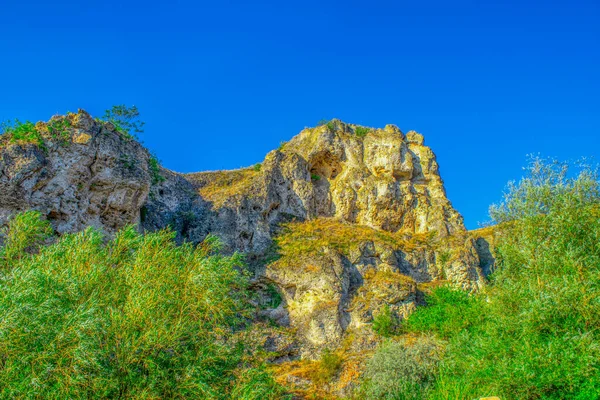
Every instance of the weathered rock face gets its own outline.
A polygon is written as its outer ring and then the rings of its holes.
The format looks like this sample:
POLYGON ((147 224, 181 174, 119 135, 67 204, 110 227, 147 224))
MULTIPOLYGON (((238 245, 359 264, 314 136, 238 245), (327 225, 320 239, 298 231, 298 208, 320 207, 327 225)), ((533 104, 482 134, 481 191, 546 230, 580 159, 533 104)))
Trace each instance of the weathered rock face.
POLYGON ((281 149, 269 153, 259 170, 224 171, 190 174, 185 177, 196 185, 205 199, 211 203, 216 215, 214 232, 220 232, 225 242, 233 248, 261 253, 270 245, 272 235, 279 222, 292 218, 307 219, 322 217, 332 217, 345 221, 390 231, 402 230, 417 233, 435 232, 442 237, 465 231, 462 218, 452 207, 446 196, 433 152, 423 144, 423 136, 411 131, 405 136, 395 126, 389 125, 382 129, 373 129, 363 138, 353 133, 358 127, 337 121, 332 125, 304 130, 281 149))
POLYGON ((10 216, 16 212, 28 209, 38 209, 49 219, 59 233, 77 231, 91 225, 111 233, 128 224, 138 224, 140 210, 148 196, 151 180, 148 168, 148 152, 135 141, 124 139, 111 124, 102 124, 95 121, 84 111, 64 117, 54 117, 52 121, 66 121, 67 128, 61 138, 55 138, 47 131, 46 124, 38 123, 37 128, 44 134, 44 148, 32 143, 4 143, 0 151, 0 223, 5 223, 10 216))
POLYGON ((263 312, 283 324, 296 328, 302 355, 314 359, 322 349, 339 346, 349 333, 361 332, 361 339, 370 344, 372 318, 386 306, 400 319, 416 308, 422 285, 445 280, 468 290, 478 289, 484 282, 483 270, 490 271, 493 260, 482 241, 467 234, 461 217, 452 207, 446 196, 434 154, 424 143, 422 135, 411 131, 405 135, 391 124, 382 129, 368 129, 334 120, 326 126, 304 130, 281 148, 269 153, 262 164, 247 169, 183 174, 153 167, 151 156, 140 144, 117 131, 111 124, 97 121, 82 111, 63 117, 55 117, 48 123, 59 122, 64 128, 59 137, 42 122, 37 125, 44 144, 14 142, 0 136, 0 224, 5 223, 12 214, 27 209, 39 209, 60 233, 80 230, 92 225, 110 234, 128 224, 138 224, 142 230, 155 230, 170 226, 177 232, 179 240, 200 242, 211 232, 222 239, 227 250, 248 252, 258 283, 275 283, 283 299, 282 306, 263 312))

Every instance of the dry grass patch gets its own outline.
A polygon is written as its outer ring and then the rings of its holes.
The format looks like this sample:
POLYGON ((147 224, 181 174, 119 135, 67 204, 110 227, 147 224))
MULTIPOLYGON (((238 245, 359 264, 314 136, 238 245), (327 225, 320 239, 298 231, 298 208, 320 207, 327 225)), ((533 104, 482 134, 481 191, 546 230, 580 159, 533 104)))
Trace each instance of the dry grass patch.
POLYGON ((199 194, 207 200, 212 202, 215 206, 220 207, 231 197, 237 196, 248 192, 252 186, 260 172, 252 167, 242 169, 197 173, 189 176, 190 180, 197 185, 199 194))
POLYGON ((353 224, 330 218, 319 218, 302 222, 291 222, 283 225, 283 233, 274 239, 282 256, 295 258, 307 254, 313 254, 322 252, 323 248, 332 248, 346 255, 354 247, 363 242, 371 241, 376 244, 387 245, 393 248, 400 248, 407 251, 411 251, 421 247, 425 247, 431 238, 430 234, 409 234, 405 232, 391 232, 379 230, 366 226, 353 224))

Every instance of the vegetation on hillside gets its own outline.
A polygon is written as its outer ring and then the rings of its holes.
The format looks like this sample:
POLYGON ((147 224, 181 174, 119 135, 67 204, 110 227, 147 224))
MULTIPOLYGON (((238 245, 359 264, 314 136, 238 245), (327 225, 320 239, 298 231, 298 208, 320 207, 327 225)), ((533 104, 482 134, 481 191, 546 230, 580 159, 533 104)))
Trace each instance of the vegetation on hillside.
MULTIPOLYGON (((495 222, 508 222, 498 226, 497 245, 498 267, 488 288, 474 296, 446 287, 437 288, 427 297, 428 306, 417 310, 403 326, 405 332, 429 335, 446 343, 443 357, 435 374, 434 384, 428 384, 427 394, 422 394, 422 385, 415 385, 415 392, 432 399, 466 399, 497 395, 503 399, 598 399, 600 395, 600 189, 597 172, 585 166, 574 177, 565 164, 534 159, 527 175, 521 182, 510 185, 503 203, 490 209, 495 222)), ((396 373, 394 368, 382 369, 374 360, 367 367, 366 377, 379 376, 377 380, 365 381, 375 395, 368 398, 420 398, 386 383, 396 373)), ((373 360, 385 359, 390 347, 382 346, 373 360)), ((405 379, 417 383, 421 380, 405 374, 405 379)), ((422 361, 429 365, 432 359, 425 357, 422 361)), ((402 348, 398 353, 410 351, 402 348)))
POLYGON ((199 186, 199 193, 206 199, 214 203, 217 207, 221 206, 231 197, 247 192, 260 174, 261 167, 255 166, 236 170, 228 170, 190 174, 187 177, 199 186))
POLYGON ((155 399, 159 398, 246 399, 283 399, 283 392, 270 375, 253 357, 254 349, 247 347, 242 335, 233 333, 243 328, 248 312, 248 280, 239 267, 242 261, 240 255, 224 256, 218 254, 219 243, 212 237, 196 247, 189 244, 175 246, 173 232, 165 231, 142 235, 129 226, 107 242, 100 233, 90 228, 82 232, 52 239, 50 226, 37 212, 29 211, 14 217, 5 233, 0 253, 0 398, 54 398, 67 399, 114 398, 155 399))
POLYGON ((23 122, 17 119, 13 122, 9 121, 0 124, 0 146, 5 143, 17 143, 24 144, 31 143, 36 145, 45 152, 47 148, 46 141, 53 140, 64 146, 70 144, 71 134, 71 129, 73 125, 73 113, 67 113, 67 116, 55 116, 48 122, 39 122, 35 124, 29 121, 23 122))
POLYGON ((346 254, 354 247, 365 241, 373 241, 374 243, 387 245, 396 248, 401 248, 408 251, 429 245, 432 236, 428 234, 408 234, 402 231, 394 232, 379 230, 367 226, 353 224, 330 218, 317 218, 312 220, 290 222, 282 225, 282 231, 275 239, 279 254, 283 257, 293 258, 300 257, 305 254, 319 254, 326 247, 332 248, 342 253, 346 254))

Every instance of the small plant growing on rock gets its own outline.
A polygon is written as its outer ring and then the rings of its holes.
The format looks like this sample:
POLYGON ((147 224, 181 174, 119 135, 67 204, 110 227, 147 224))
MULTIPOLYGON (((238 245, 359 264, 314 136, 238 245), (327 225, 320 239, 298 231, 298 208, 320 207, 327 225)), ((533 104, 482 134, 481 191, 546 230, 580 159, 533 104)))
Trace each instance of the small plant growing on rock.
POLYGON ((343 361, 342 357, 338 354, 326 348, 321 354, 321 358, 315 371, 312 380, 316 382, 321 384, 330 382, 340 369, 342 365, 343 361))
MULTIPOLYGON (((72 126, 71 121, 67 118, 60 118, 56 119, 52 119, 46 126, 49 133, 53 139, 60 140, 63 145, 70 143, 71 138, 71 134, 69 130, 72 126)), ((74 115, 68 112, 67 115, 74 115)))
POLYGON ((370 131, 370 129, 365 127, 359 127, 356 127, 354 131, 355 135, 361 138, 365 137, 370 131))
POLYGON ((334 132, 336 128, 336 127, 333 121, 329 121, 326 125, 329 132, 334 132))
POLYGON ((261 163, 258 163, 253 166, 253 170, 256 172, 259 172, 260 171, 262 166, 261 163))
POLYGON ((165 181, 165 177, 161 175, 160 167, 160 163, 156 156, 152 155, 148 158, 148 168, 151 175, 152 183, 152 185, 156 185, 161 183, 165 181))
POLYGON ((318 175, 313 173, 312 175, 311 173, 311 180, 316 181, 318 181, 322 178, 318 175))
POLYGON ((11 143, 20 142, 33 143, 39 146, 40 148, 45 149, 44 141, 42 136, 33 123, 29 121, 22 122, 16 119, 14 123, 6 122, 3 125, 3 133, 9 135, 11 143))
POLYGON ((374 331, 380 335, 386 337, 392 336, 397 331, 399 324, 398 318, 392 312, 389 305, 385 304, 379 312, 374 317, 372 326, 374 331))

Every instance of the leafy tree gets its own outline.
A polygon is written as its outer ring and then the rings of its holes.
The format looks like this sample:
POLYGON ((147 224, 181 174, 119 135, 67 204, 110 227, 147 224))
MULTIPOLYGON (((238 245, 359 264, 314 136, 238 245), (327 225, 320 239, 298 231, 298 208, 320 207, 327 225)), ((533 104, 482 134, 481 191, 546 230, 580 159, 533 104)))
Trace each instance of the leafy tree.
POLYGON ((143 132, 143 127, 146 123, 139 119, 140 115, 138 108, 136 106, 128 107, 124 105, 115 105, 110 109, 105 111, 103 119, 113 124, 117 130, 124 134, 132 137, 136 137, 136 134, 143 132))

